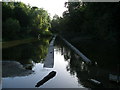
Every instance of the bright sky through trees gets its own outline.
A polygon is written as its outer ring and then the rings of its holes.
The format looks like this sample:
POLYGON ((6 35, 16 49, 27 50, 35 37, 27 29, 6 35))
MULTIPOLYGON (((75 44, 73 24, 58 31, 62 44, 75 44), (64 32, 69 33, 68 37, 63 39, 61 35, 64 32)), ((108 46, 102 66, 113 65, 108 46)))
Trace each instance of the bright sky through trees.
POLYGON ((60 16, 62 16, 62 14, 67 8, 64 7, 64 5, 65 1, 69 1, 67 0, 14 0, 16 1, 20 1, 26 4, 30 4, 32 6, 36 6, 40 8, 43 8, 48 11, 48 14, 49 12, 51 17, 52 17, 56 14, 60 16))

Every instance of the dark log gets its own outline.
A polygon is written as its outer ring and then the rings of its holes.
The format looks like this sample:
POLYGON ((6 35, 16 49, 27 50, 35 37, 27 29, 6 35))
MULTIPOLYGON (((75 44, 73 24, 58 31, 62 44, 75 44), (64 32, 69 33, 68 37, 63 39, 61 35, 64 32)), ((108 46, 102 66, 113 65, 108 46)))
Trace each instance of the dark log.
POLYGON ((57 72, 53 71, 51 72, 40 81, 34 86, 37 87, 38 87, 42 85, 46 82, 52 78, 57 74, 55 73, 57 72))

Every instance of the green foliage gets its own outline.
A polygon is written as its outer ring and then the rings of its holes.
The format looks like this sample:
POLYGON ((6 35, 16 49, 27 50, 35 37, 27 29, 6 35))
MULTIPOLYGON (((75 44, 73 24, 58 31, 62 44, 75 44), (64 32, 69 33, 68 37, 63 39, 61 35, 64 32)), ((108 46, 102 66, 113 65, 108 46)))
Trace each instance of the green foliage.
POLYGON ((14 3, 15 7, 13 10, 14 14, 14 18, 18 19, 20 23, 20 24, 22 27, 26 27, 29 26, 30 22, 30 18, 29 13, 30 10, 29 7, 28 7, 24 4, 20 2, 21 3, 16 2, 18 3, 14 3))
POLYGON ((13 16, 13 7, 14 7, 12 3, 8 3, 2 2, 2 21, 5 22, 6 20, 7 19, 13 16))
POLYGON ((36 7, 32 7, 21 2, 8 2, 10 3, 3 2, 2 5, 3 10, 2 8, 3 13, 2 11, 3 17, 3 31, 4 35, 3 33, 3 39, 6 40, 10 40, 10 37, 13 39, 19 39, 17 38, 18 36, 21 40, 22 38, 31 37, 35 37, 37 38, 39 34, 50 35, 51 35, 51 32, 49 30, 50 26, 51 28, 50 21, 51 23, 50 18, 47 12, 47 11, 44 10, 40 8, 36 7), (16 22, 13 20, 17 20, 19 23, 19 27, 17 22, 15 25, 13 22, 16 22), (17 25, 19 29, 20 26, 19 33, 18 35, 17 31, 18 32, 17 25), (13 25, 15 29, 16 27, 16 32, 13 28, 13 25), (11 27, 9 27, 11 22, 11 25, 12 23, 11 27), (12 32, 7 33, 9 32, 7 31, 11 31, 12 32), (11 34, 8 33, 12 33, 13 34, 11 34), (15 35, 17 35, 17 37, 16 37, 15 35), (8 19, 11 18, 10 20, 8 19), (8 35, 9 34, 9 35, 9 37, 8 35), (10 34, 11 36, 12 35, 11 37, 10 34))
POLYGON ((32 9, 31 12, 32 22, 33 24, 32 25, 35 29, 48 30, 48 29, 50 26, 50 18, 48 14, 45 10, 36 8, 34 9, 32 9))
POLYGON ((20 26, 19 21, 15 19, 10 18, 6 20, 3 24, 3 36, 5 40, 11 39, 9 40, 18 39, 18 35, 20 31, 20 26))
POLYGON ((60 34, 65 37, 70 39, 71 38, 85 36, 91 36, 92 38, 104 40, 111 40, 116 41, 118 37, 118 34, 116 33, 120 33, 117 31, 120 29, 119 25, 120 21, 120 12, 119 14, 120 6, 120 2, 116 3, 99 3, 95 2, 93 3, 83 2, 85 3, 77 2, 68 2, 64 4, 68 9, 67 11, 63 12, 63 18, 58 17, 57 19, 53 19, 51 24, 52 26, 52 30, 59 33, 60 34))

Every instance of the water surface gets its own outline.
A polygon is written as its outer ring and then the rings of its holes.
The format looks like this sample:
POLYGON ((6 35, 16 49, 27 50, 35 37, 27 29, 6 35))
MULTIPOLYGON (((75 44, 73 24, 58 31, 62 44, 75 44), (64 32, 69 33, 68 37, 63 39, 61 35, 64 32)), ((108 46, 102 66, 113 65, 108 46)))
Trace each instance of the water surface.
MULTIPOLYGON (((11 66, 12 64, 12 62, 18 62, 22 64, 24 69, 27 65, 31 65, 31 68, 27 68, 28 71, 28 69, 32 71, 34 71, 33 72, 29 74, 23 75, 22 74, 18 75, 18 71, 14 72, 14 75, 10 75, 10 73, 6 75, 3 75, 2 82, 3 88, 35 88, 36 83, 43 79, 48 73, 52 71, 56 71, 56 76, 51 79, 45 83, 39 88, 84 88, 84 86, 82 84, 78 83, 78 77, 77 79, 76 74, 72 74, 68 71, 67 67, 69 63, 65 58, 62 52, 62 48, 56 45, 54 48, 54 68, 43 68, 44 63, 44 59, 47 54, 47 52, 49 44, 49 40, 45 39, 45 40, 39 42, 26 44, 10 48, 6 49, 3 49, 3 62, 7 61, 11 62, 11 66)), ((3 72, 4 74, 7 73, 6 70, 8 65, 5 66, 7 67, 3 67, 3 72)), ((15 70, 11 68, 11 71, 13 71, 15 70)), ((23 72, 21 71, 21 73, 25 73, 23 72)), ((13 74, 12 72, 11 74, 13 74)))
POLYGON ((47 54, 49 45, 50 39, 45 39, 41 40, 38 42, 30 43, 18 46, 5 49, 3 49, 3 61, 10 61, 11 63, 11 65, 13 65, 12 62, 18 62, 17 67, 15 64, 14 66, 19 69, 23 68, 25 69, 25 73, 24 70, 23 69, 18 73, 16 69, 11 68, 12 74, 11 73, 7 74, 5 74, 9 72, 6 72, 8 67, 7 66, 3 68, 3 72, 4 74, 2 78, 3 88, 35 88, 35 85, 47 75, 52 71, 56 71, 56 75, 38 88, 98 88, 102 87, 113 88, 120 88, 118 84, 110 82, 109 79, 109 73, 113 72, 112 71, 101 68, 101 67, 97 61, 92 65, 88 65, 64 43, 64 42, 60 40, 62 39, 56 38, 54 49, 54 67, 52 68, 43 68, 44 62, 44 60, 47 54), (103 85, 104 86, 99 86, 89 82, 89 79, 94 79, 100 81, 103 85), (26 72, 30 71, 30 73, 26 73, 26 72))

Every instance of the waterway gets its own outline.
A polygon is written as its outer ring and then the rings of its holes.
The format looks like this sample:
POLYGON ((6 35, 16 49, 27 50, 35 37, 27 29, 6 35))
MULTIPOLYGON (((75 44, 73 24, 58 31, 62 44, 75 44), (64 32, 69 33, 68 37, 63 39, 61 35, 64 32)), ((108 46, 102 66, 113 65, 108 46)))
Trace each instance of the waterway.
POLYGON ((111 87, 119 88, 120 87, 116 84, 111 83, 109 80, 109 74, 110 72, 99 67, 99 66, 97 63, 97 62, 93 65, 89 65, 85 63, 82 59, 69 48, 65 43, 60 40, 62 39, 56 38, 56 39, 54 47, 54 64, 53 68, 45 68, 43 67, 44 63, 44 60, 47 54, 50 41, 51 40, 46 38, 36 42, 30 43, 17 46, 9 48, 3 49, 3 67, 2 84, 2 88, 36 88, 35 85, 52 71, 56 71, 56 75, 52 78, 39 87, 37 88, 87 88, 85 89, 90 88, 108 87, 112 88, 111 87), (94 79, 99 81, 103 83, 103 85, 101 86, 96 85, 90 82, 89 83, 89 79, 94 79))

